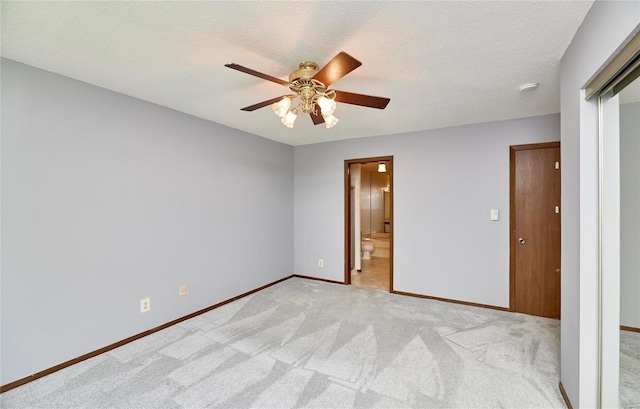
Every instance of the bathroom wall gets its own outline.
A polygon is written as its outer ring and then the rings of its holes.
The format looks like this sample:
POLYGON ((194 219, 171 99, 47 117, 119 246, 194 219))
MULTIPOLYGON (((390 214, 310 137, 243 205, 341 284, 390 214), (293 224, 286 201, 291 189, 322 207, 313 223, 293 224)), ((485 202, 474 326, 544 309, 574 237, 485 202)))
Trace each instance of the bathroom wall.
POLYGON ((361 188, 361 219, 364 220, 362 230, 363 237, 370 237, 372 233, 379 232, 384 232, 384 200, 383 189, 389 187, 389 174, 385 172, 377 172, 378 164, 378 163, 362 165, 362 170, 363 180, 361 188))
POLYGON ((558 141, 560 129, 559 114, 470 125, 427 131, 299 146, 294 148, 294 273, 339 281, 344 281, 344 160, 392 155, 394 160, 394 290, 504 307, 509 306, 509 145, 558 141), (500 221, 490 221, 490 209, 500 209, 500 221), (317 267, 317 258, 324 258, 324 268, 317 267))
POLYGON ((372 181, 372 172, 366 165, 361 167, 361 179, 360 202, 361 226, 361 233, 363 238, 370 237, 372 229, 371 219, 372 207, 371 195, 372 195, 371 185, 372 181))
POLYGON ((388 173, 381 173, 376 170, 371 172, 371 191, 370 195, 371 201, 371 233, 380 232, 384 232, 384 199, 383 190, 389 186, 389 177, 388 173))
POLYGON ((352 215, 351 238, 352 247, 353 247, 351 256, 352 264, 352 269, 361 270, 362 264, 360 256, 361 250, 361 245, 360 234, 362 222, 360 209, 361 207, 361 195, 358 193, 361 189, 361 164, 351 164, 350 169, 352 193, 352 199, 351 208, 352 215))
POLYGON ((2 58, 1 62, 2 120, 1 271, 1 385, 6 384, 293 274, 293 148, 288 146, 2 58), (140 314, 140 299, 151 297, 151 311, 140 314), (186 297, 178 297, 179 285, 187 285, 186 297))

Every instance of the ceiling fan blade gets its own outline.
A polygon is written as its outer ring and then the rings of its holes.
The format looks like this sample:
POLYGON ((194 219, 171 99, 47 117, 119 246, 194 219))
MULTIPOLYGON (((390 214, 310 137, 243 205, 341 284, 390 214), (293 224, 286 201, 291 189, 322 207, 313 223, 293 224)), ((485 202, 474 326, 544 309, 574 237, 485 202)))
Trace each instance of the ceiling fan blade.
POLYGON ((253 111, 259 109, 277 102, 281 100, 282 100, 283 96, 281 96, 249 106, 242 108, 241 109, 241 110, 246 111, 253 111))
POLYGON ((278 78, 256 71, 234 63, 229 64, 225 64, 225 66, 234 69, 254 76, 283 85, 288 83, 287 82, 278 78))
POLYGON ((384 109, 391 100, 388 98, 359 94, 346 92, 342 91, 334 90, 336 94, 335 99, 336 102, 346 103, 356 105, 367 107, 380 109, 384 109))
POLYGON ((327 87, 334 83, 347 74, 363 64, 345 52, 340 52, 319 71, 315 75, 313 78, 323 83, 327 87))
POLYGON ((319 114, 315 114, 312 112, 311 111, 310 116, 315 126, 323 123, 325 122, 323 117, 319 114))

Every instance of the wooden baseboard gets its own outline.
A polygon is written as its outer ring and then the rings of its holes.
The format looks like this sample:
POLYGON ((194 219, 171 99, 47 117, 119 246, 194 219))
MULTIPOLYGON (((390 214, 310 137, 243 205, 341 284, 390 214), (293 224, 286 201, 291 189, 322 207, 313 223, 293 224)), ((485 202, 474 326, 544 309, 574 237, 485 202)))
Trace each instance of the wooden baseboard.
POLYGON ((640 328, 626 326, 622 326, 621 324, 620 329, 625 331, 636 332, 640 333, 640 328))
POLYGON ((572 405, 568 396, 561 381, 559 383, 559 388, 562 396, 568 409, 573 409, 572 405))
POLYGON ((312 280, 325 282, 329 283, 345 285, 345 283, 341 281, 332 280, 320 278, 309 276, 295 274, 290 277, 294 277, 312 280))
MULTIPOLYGON (((418 294, 399 291, 394 290, 390 290, 390 293, 400 295, 434 300, 458 304, 465 305, 509 312, 509 308, 490 305, 462 301, 450 299, 418 294)), ((345 284, 344 282, 333 280, 325 279, 314 277, 295 274, 291 277, 296 277, 305 279, 314 280, 337 284, 345 284)))
POLYGON ((0 386, 0 393, 2 393, 53 373, 88 359, 99 355, 169 327, 212 310, 269 287, 294 277, 294 275, 291 275, 229 299, 195 312, 148 330, 83 355, 26 377, 7 384, 0 386))
POLYGON ((468 302, 450 299, 431 296, 392 290, 391 293, 401 295, 414 297, 427 299, 440 301, 458 304, 477 307, 485 308, 509 312, 508 308, 490 305, 468 302))

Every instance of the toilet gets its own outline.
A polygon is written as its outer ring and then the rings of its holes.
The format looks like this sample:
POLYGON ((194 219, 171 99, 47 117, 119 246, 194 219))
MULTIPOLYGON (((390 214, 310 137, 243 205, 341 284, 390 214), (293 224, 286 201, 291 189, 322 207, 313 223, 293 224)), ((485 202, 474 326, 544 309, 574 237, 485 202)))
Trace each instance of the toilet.
POLYGON ((369 239, 364 239, 361 243, 362 259, 366 259, 367 260, 371 259, 371 253, 374 251, 375 247, 374 243, 369 239))

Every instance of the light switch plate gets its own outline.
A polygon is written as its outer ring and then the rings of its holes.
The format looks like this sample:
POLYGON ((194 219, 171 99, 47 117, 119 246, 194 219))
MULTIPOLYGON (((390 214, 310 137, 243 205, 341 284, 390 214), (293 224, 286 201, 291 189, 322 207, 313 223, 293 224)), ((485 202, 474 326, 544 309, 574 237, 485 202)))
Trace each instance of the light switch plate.
POLYGON ((499 210, 497 209, 491 209, 490 214, 490 220, 494 221, 498 221, 499 219, 499 210))

